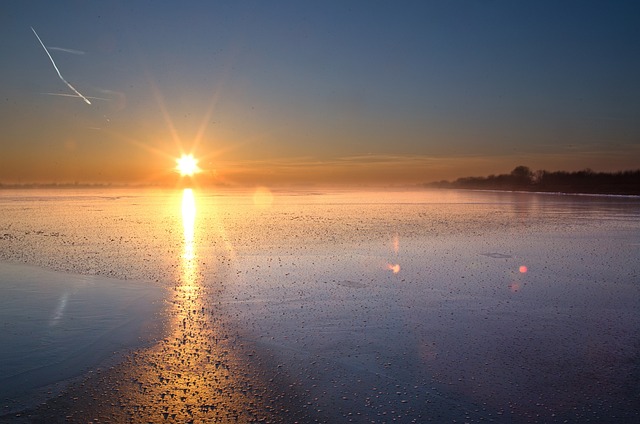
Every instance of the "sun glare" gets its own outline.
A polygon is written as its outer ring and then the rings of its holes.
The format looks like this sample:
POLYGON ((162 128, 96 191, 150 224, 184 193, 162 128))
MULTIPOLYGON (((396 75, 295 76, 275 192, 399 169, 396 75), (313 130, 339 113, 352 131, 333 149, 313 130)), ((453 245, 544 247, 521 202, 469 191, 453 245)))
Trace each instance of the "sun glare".
POLYGON ((200 171, 200 169, 198 166, 198 161, 191 155, 183 155, 177 159, 177 163, 176 170, 183 176, 191 176, 200 171))

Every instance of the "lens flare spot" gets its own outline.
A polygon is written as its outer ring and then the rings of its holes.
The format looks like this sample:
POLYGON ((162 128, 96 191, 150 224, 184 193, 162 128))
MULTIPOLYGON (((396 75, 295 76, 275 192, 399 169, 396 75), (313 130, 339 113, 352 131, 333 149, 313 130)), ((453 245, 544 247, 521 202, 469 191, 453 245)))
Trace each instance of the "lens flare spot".
POLYGON ((528 272, 528 268, 524 265, 521 265, 519 268, 519 272, 523 274, 528 272))
POLYGON ((270 207, 273 203, 274 197, 272 193, 268 188, 264 187, 258 187, 255 191, 253 195, 253 201, 256 206, 260 208, 266 208, 270 207))
POLYGON ((399 264, 387 264, 387 269, 391 271, 395 274, 397 274, 400 272, 401 268, 399 264))

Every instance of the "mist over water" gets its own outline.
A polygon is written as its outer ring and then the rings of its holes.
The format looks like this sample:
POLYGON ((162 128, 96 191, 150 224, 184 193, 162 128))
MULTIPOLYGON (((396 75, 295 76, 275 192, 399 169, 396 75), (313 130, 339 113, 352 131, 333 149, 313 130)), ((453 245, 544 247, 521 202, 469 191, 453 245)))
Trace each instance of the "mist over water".
MULTIPOLYGON (((250 420, 355 421, 495 420, 501 422, 617 421, 637 418, 640 338, 640 280, 640 202, 637 198, 459 191, 313 192, 278 192, 263 188, 248 192, 111 190, 0 191, 0 259, 72 274, 108 277, 101 281, 136 282, 167 289, 163 317, 165 336, 153 346, 139 350, 106 378, 90 380, 96 391, 121 387, 107 402, 80 397, 77 402, 52 401, 54 406, 81 422, 84 411, 116 421, 250 420)), ((57 317, 55 307, 49 314, 63 327, 68 314, 57 317)), ((0 291, 6 290, 8 282, 0 280, 0 291)), ((78 301, 68 292, 66 302, 78 301)))

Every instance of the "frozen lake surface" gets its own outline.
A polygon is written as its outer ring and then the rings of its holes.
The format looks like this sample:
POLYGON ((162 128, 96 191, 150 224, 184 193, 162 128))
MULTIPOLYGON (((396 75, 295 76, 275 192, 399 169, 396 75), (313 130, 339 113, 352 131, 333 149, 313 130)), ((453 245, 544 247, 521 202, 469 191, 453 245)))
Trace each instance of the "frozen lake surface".
MULTIPOLYGON (((632 422, 640 418, 640 199, 620 197, 456 191, 372 192, 272 192, 262 189, 250 192, 108 190, 0 191, 0 260, 34 266, 25 278, 39 288, 3 308, 3 326, 18 326, 11 318, 11 305, 29 306, 13 312, 18 317, 33 313, 45 326, 65 293, 78 308, 67 310, 66 319, 96 309, 106 329, 120 337, 118 319, 153 316, 158 286, 166 288, 163 339, 128 356, 122 363, 90 376, 20 417, 44 421, 53 418, 84 422, 90 419, 145 422, 224 421, 377 422, 478 421, 515 422, 632 422), (76 293, 69 287, 95 279, 93 292, 76 293), (140 296, 125 296, 127 280, 140 296)), ((9 339, 3 328, 3 353, 17 359, 15 349, 31 350, 25 338, 9 339)), ((0 272, 0 296, 15 290, 15 278, 0 272)), ((109 354, 114 348, 95 347, 94 351, 109 354)), ((120 346, 135 346, 134 340, 125 339, 120 346)), ((129 326, 127 335, 145 331, 129 326)))
POLYGON ((22 408, 35 398, 41 399, 58 389, 57 383, 76 377, 107 360, 116 352, 152 341, 151 334, 161 335, 155 320, 163 309, 163 291, 153 285, 112 280, 102 277, 66 274, 23 265, 0 263, 0 324, 2 328, 0 339, 0 402, 11 409, 22 408))

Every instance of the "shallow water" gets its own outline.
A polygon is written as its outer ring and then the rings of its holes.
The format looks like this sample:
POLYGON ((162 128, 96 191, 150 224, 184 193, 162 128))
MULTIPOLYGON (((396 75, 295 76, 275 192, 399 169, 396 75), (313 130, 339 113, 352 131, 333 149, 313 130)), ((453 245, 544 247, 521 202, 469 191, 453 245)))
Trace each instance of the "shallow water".
POLYGON ((86 421, 86 412, 112 421, 259 420, 412 422, 464 420, 470 422, 492 419, 501 422, 630 421, 640 414, 640 315, 640 201, 636 198, 462 191, 374 192, 270 192, 265 189, 254 192, 106 190, 0 191, 0 259, 81 275, 99 275, 168 287, 165 338, 150 348, 139 351, 106 377, 86 380, 96 391, 120 388, 105 401, 96 396, 53 402, 25 415, 45 417, 62 413, 68 420, 86 421))

